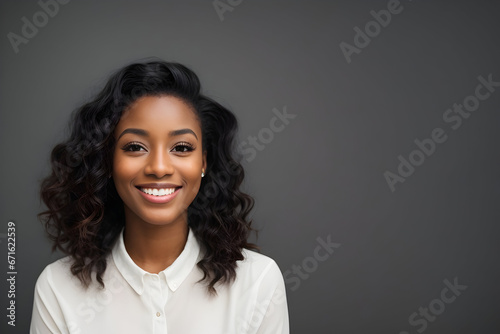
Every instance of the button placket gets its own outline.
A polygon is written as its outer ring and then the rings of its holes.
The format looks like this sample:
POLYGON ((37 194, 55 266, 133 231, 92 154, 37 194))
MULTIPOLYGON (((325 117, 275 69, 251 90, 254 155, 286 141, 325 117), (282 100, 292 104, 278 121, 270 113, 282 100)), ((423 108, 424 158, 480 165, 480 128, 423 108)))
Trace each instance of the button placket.
POLYGON ((154 333, 165 333, 166 327, 166 319, 163 315, 163 303, 161 283, 160 277, 157 275, 150 275, 150 297, 152 302, 154 323, 154 333))

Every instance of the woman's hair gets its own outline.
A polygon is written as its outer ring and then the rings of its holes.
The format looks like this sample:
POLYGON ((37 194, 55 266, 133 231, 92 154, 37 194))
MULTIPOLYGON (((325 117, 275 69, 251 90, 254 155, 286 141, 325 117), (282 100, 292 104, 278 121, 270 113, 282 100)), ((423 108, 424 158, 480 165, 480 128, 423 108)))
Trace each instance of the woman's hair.
POLYGON ((111 76, 105 86, 94 99, 77 109, 71 119, 71 133, 68 139, 54 147, 51 154, 52 173, 42 181, 40 195, 48 209, 37 216, 44 224, 48 235, 53 243, 52 251, 58 249, 73 258, 71 272, 78 277, 86 288, 91 283, 93 270, 99 283, 104 288, 102 277, 107 267, 106 259, 125 224, 124 205, 116 190, 113 179, 108 177, 112 170, 112 159, 115 143, 113 132, 123 113, 137 99, 144 96, 171 96, 179 98, 191 106, 200 122, 202 133, 202 150, 207 152, 207 162, 206 175, 202 180, 199 192, 188 208, 188 223, 204 251, 204 256, 197 264, 204 274, 200 281, 206 280, 209 293, 216 293, 214 286, 218 281, 223 283, 232 281, 236 276, 237 260, 243 260, 242 249, 258 249, 256 245, 246 242, 252 230, 252 221, 246 218, 254 205, 253 198, 239 190, 244 177, 244 170, 239 162, 235 160, 235 138, 238 128, 237 120, 231 112, 213 100, 200 93, 200 82, 196 74, 182 64, 153 60, 147 62, 131 64, 119 70, 111 76))

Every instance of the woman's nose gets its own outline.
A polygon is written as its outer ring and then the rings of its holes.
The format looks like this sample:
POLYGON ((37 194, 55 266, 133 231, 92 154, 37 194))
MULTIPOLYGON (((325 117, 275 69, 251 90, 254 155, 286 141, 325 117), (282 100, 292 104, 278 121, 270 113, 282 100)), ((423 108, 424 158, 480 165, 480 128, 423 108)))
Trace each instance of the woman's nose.
POLYGON ((158 150, 151 151, 149 155, 147 164, 145 168, 145 173, 149 175, 155 175, 158 179, 165 175, 172 174, 174 169, 172 163, 171 158, 167 150, 162 149, 158 150))

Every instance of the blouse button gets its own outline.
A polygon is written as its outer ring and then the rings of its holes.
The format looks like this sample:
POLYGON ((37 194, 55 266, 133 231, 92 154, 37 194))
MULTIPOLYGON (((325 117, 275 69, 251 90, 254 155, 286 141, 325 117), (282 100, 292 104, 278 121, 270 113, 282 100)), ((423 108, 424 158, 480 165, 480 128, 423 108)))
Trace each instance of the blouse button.
POLYGON ((160 317, 161 313, 160 315, 160 312, 157 312, 156 315, 158 317, 160 317))

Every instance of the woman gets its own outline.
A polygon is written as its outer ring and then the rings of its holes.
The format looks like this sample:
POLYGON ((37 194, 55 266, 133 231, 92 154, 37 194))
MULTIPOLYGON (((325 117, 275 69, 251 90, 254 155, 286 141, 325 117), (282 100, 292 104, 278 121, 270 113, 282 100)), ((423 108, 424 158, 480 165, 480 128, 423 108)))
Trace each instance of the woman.
POLYGON ((288 314, 283 277, 276 263, 270 258, 254 251, 256 246, 246 241, 252 229, 247 217, 254 204, 252 197, 238 190, 245 176, 242 166, 233 158, 237 121, 233 114, 216 102, 200 94, 199 78, 183 65, 161 61, 130 64, 115 73, 95 99, 79 108, 72 119, 72 130, 70 138, 53 149, 51 157, 52 173, 42 183, 41 196, 48 209, 40 214, 55 248, 63 251, 67 256, 47 266, 37 279, 30 333, 228 333, 289 333, 288 314))

